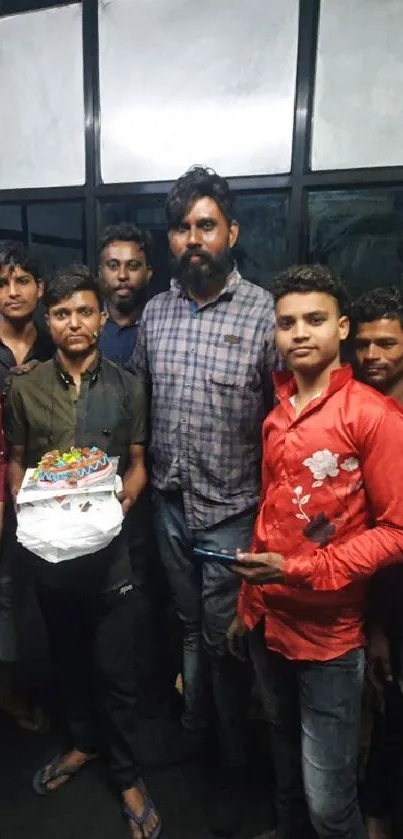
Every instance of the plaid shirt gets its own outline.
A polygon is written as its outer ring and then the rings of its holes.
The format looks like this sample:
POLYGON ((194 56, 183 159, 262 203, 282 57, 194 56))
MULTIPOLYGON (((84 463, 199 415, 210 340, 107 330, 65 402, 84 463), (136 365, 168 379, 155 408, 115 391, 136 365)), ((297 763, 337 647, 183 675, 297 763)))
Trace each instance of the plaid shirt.
POLYGON ((199 307, 192 303, 175 280, 171 281, 171 289, 158 295, 147 304, 140 324, 137 342, 130 366, 149 386, 151 393, 151 435, 152 483, 159 491, 182 491, 187 524, 191 530, 204 529, 253 507, 258 501, 260 483, 261 423, 272 404, 271 372, 280 365, 273 340, 274 312, 271 293, 245 280, 234 269, 217 299, 199 307))

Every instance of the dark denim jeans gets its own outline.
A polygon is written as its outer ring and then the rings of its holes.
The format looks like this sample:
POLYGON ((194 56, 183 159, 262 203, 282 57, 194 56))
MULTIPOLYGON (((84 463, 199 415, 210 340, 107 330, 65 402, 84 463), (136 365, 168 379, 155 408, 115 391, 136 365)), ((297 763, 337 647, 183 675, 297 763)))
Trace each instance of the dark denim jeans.
POLYGON ((277 805, 279 826, 281 839, 304 839, 311 836, 309 819, 321 839, 365 839, 366 834, 358 805, 356 775, 364 662, 363 649, 355 649, 338 658, 326 662, 290 661, 266 648, 261 624, 250 635, 250 649, 265 710, 269 721, 277 784, 277 805))
POLYGON ((156 531, 162 561, 166 570, 176 611, 184 628, 184 688, 185 710, 182 722, 185 730, 196 740, 202 743, 210 723, 212 697, 218 727, 217 731, 223 765, 241 765, 245 759, 245 725, 249 687, 248 672, 244 666, 230 655, 227 647, 226 632, 235 614, 240 581, 224 564, 203 560, 192 555, 192 547, 203 547, 209 550, 234 552, 237 547, 249 548, 256 510, 234 517, 202 532, 190 533, 185 520, 181 492, 166 493, 154 492, 154 508, 156 531))

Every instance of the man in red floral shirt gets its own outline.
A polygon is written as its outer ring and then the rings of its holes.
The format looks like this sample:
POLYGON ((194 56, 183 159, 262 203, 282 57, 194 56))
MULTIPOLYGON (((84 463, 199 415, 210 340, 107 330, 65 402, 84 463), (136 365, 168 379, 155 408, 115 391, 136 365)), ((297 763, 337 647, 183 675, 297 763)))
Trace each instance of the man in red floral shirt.
POLYGON ((280 275, 274 285, 277 345, 292 372, 275 375, 278 403, 263 425, 263 467, 261 501, 250 555, 238 552, 237 571, 244 579, 239 601, 238 622, 230 631, 231 636, 244 625, 249 629, 251 654, 270 724, 277 781, 278 822, 281 839, 306 839, 313 825, 320 839, 364 839, 365 831, 357 802, 356 761, 364 665, 363 622, 366 582, 373 573, 403 551, 403 413, 396 403, 353 379, 351 368, 340 363, 340 343, 349 333, 348 298, 342 283, 323 266, 298 266, 280 275))

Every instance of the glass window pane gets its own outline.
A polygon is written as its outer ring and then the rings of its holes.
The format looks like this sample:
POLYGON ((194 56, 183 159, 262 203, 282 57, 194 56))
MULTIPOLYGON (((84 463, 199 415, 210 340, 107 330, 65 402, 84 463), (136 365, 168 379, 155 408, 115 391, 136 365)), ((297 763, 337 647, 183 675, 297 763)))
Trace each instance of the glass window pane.
POLYGON ((321 6, 313 128, 312 165, 313 170, 402 165, 403 125, 401 117, 401 103, 403 80, 403 55, 402 44, 403 22, 403 3, 399 0, 321 0, 321 6))
POLYGON ((149 229, 153 236, 153 265, 154 271, 152 280, 149 287, 149 291, 151 296, 169 288, 170 275, 168 257, 169 252, 165 218, 165 207, 166 195, 155 195, 144 198, 137 198, 101 203, 101 231, 106 226, 124 221, 131 222, 143 229, 149 229))
POLYGON ((27 212, 30 249, 37 259, 44 276, 47 276, 57 269, 66 267, 73 263, 82 263, 84 259, 85 244, 84 239, 84 207, 80 202, 65 202, 63 203, 37 203, 28 205, 27 212))
POLYGON ((236 215, 240 225, 240 231, 239 244, 236 255, 240 270, 244 277, 264 287, 268 287, 273 276, 279 271, 287 267, 287 230, 288 196, 283 194, 244 193, 239 195, 236 200, 236 215))
MULTIPOLYGON (((245 278, 267 288, 273 275, 287 266, 287 226, 288 196, 284 194, 260 193, 239 193, 236 198, 236 215, 240 225, 240 234, 239 243, 234 252, 240 269, 245 278)), ((118 223, 122 221, 132 221, 141 228, 148 228, 152 232, 154 240, 154 277, 150 287, 150 292, 155 294, 168 288, 170 279, 169 260, 169 249, 166 230, 165 211, 165 196, 155 196, 139 199, 130 199, 101 204, 101 214, 102 226, 118 223)))
POLYGON ((0 204, 0 240, 4 240, 7 239, 15 241, 22 241, 23 237, 22 214, 21 209, 21 205, 17 204, 0 204))
POLYGON ((347 280, 352 293, 359 293, 368 288, 402 282, 403 260, 403 189, 376 189, 328 191, 313 193, 309 195, 310 245, 309 262, 320 262, 328 265, 347 280))
POLYGON ((2 123, 0 137, 0 189, 74 185, 83 184, 85 179, 82 31, 82 13, 81 2, 63 7, 18 14, 0 19, 0 78, 2 123))
POLYGON ((299 0, 272 2, 260 0, 205 0, 200 4, 189 0, 111 0, 99 5, 101 113, 101 163, 103 181, 107 182, 173 180, 194 163, 209 164, 226 176, 286 172, 290 171, 296 68, 299 0))

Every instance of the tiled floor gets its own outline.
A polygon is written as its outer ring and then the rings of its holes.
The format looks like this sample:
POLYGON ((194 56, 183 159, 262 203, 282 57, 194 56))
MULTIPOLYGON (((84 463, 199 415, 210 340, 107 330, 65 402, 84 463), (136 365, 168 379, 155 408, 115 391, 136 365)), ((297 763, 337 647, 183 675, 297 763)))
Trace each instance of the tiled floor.
MULTIPOLYGON (((49 758, 58 752, 60 741, 56 727, 44 736, 22 731, 0 715, 0 839, 124 839, 128 837, 128 829, 120 813, 119 802, 111 788, 106 768, 100 762, 92 763, 54 795, 42 798, 33 793, 31 782, 34 772, 49 758)), ((143 720, 139 728, 139 755, 144 767, 144 776, 164 820, 163 839, 212 839, 207 826, 206 804, 208 797, 208 787, 194 764, 171 765, 179 733, 179 724, 167 710, 154 719, 143 720)), ((251 760, 251 778, 246 800, 248 809, 244 827, 237 835, 237 839, 249 839, 260 835, 273 826, 271 802, 272 781, 268 760, 251 760)), ((43 692, 47 684, 46 646, 37 611, 33 607, 29 613, 25 630, 25 659, 27 679, 43 692)), ((259 730, 254 739, 259 742, 262 738, 259 730)))
MULTIPOLYGON (((107 771, 101 763, 92 763, 78 776, 53 795, 40 799, 31 788, 32 774, 46 759, 57 753, 59 744, 56 730, 43 735, 19 731, 4 718, 0 718, 0 839, 93 839, 127 839, 128 831, 120 814, 119 803, 110 786, 107 771)), ((144 776, 164 820, 163 839, 212 839, 207 826, 206 805, 208 790, 195 766, 187 764, 168 767, 159 766, 158 748, 151 754, 153 744, 162 739, 157 729, 162 726, 160 721, 147 721, 142 738, 142 753, 149 751, 154 765, 149 764, 145 767, 144 776)), ((248 792, 248 814, 243 829, 236 835, 241 839, 249 839, 260 834, 272 824, 270 801, 270 775, 268 771, 266 784, 262 765, 252 778, 248 792)), ((169 724, 163 720, 162 728, 169 724)))

